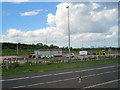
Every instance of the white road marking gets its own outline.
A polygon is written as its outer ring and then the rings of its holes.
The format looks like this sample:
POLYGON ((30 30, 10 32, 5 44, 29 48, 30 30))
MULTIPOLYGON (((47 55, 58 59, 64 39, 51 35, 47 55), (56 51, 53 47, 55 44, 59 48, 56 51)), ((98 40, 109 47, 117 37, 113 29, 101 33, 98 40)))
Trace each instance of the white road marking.
POLYGON ((120 81, 120 79, 118 79, 116 80, 108 81, 106 82, 93 85, 84 87, 83 89, 87 88, 91 88, 103 85, 108 84, 115 82, 120 81))
POLYGON ((46 82, 47 84, 57 82, 64 81, 62 80, 58 80, 56 81, 46 82))
POLYGON ((28 77, 31 78, 35 78, 42 77, 51 76, 53 74, 50 74, 46 75, 36 76, 28 77))
POLYGON ((37 84, 25 85, 29 87, 32 86, 43 84, 46 84, 44 83, 37 83, 37 84))
POLYGON ((64 81, 75 79, 78 79, 76 78, 71 78, 67 79, 64 79, 64 81))
POLYGON ((83 76, 80 78, 85 78, 95 76, 105 74, 109 73, 116 72, 120 71, 120 70, 115 70, 117 71, 107 72, 101 73, 89 75, 87 76, 83 76))
POLYGON ((120 65, 116 65, 118 66, 113 66, 103 67, 99 68, 89 69, 77 71, 74 72, 81 72, 94 70, 102 69, 115 67, 120 66, 120 65))
MULTIPOLYGON (((76 78, 72 78, 60 80, 53 81, 41 83, 39 83, 28 85, 20 86, 16 87, 12 87, 15 88, 26 87, 26 86, 30 87, 28 86, 33 86, 43 84, 47 84, 54 83, 58 82, 71 80, 74 79, 78 79, 80 77, 74 77, 76 78)), ((117 71, 108 72, 96 74, 89 75, 81 77, 82 78, 90 77, 99 75, 109 73, 116 72, 120 71, 120 70, 115 70, 117 71)), ((92 86, 87 86, 90 87, 92 86)), ((88 87, 83 87, 86 88, 88 87)), ((112 82, 111 81, 111 83, 112 83, 112 82)), ((107 83, 106 82, 106 84, 107 84, 107 83)), ((101 83, 101 85, 102 85, 102 84, 101 83)))
POLYGON ((44 77, 48 76, 57 75, 65 74, 77 72, 82 72, 94 70, 101 69, 110 68, 120 66, 120 65, 115 65, 117 66, 110 66, 98 68, 91 69, 87 69, 78 71, 64 72, 62 73, 50 74, 38 76, 26 77, 20 78, 8 79, 4 80, 0 80, 1 81, 11 81, 15 80, 28 79, 33 78, 44 77))
POLYGON ((26 79, 30 77, 24 77, 22 78, 17 78, 13 79, 1 80, 4 81, 11 81, 15 80, 26 79))
MULTIPOLYGON (((97 69, 103 69, 108 68, 115 67, 117 66, 110 66, 106 67, 96 68, 97 69)), ((118 66, 120 66, 119 64, 118 66)))
POLYGON ((18 88, 27 87, 25 85, 23 86, 11 87, 14 88, 18 88))
POLYGON ((63 73, 52 74, 55 75, 59 75, 64 74, 73 73, 73 71, 69 72, 65 72, 63 73))

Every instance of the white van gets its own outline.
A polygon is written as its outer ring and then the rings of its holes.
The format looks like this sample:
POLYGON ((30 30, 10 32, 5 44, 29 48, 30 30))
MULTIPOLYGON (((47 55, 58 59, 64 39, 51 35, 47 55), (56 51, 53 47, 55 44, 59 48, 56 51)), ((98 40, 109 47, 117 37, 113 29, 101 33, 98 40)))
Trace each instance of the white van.
POLYGON ((88 51, 81 51, 80 50, 79 55, 88 55, 88 51))

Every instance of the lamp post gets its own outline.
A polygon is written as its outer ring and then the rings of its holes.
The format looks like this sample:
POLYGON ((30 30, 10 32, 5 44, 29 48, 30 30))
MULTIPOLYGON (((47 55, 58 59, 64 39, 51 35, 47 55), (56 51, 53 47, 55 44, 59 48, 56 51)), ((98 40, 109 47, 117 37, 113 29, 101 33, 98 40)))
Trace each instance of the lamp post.
POLYGON ((68 8, 68 36, 69 46, 68 44, 69 48, 69 60, 70 58, 70 34, 69 21, 69 6, 65 7, 68 8))
POLYGON ((18 42, 17 44, 17 57, 18 55, 18 42))
POLYGON ((17 57, 18 55, 18 33, 17 35, 17 57))
MULTIPOLYGON (((104 45, 104 50, 106 50, 106 45, 104 45)), ((104 38, 104 44, 106 40, 104 38)))

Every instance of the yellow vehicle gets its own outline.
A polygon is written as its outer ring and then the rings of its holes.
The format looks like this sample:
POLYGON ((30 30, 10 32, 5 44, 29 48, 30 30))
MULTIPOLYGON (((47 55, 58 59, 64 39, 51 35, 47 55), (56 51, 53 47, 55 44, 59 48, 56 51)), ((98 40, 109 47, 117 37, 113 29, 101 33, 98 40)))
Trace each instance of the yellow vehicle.
POLYGON ((74 57, 74 53, 72 53, 71 56, 74 57))
MULTIPOLYGON (((71 52, 70 57, 74 57, 74 53, 72 53, 71 52)), ((69 54, 65 57, 69 58, 69 54)))
POLYGON ((97 53, 92 53, 95 55, 105 55, 105 50, 101 50, 97 53))
POLYGON ((52 62, 51 60, 48 64, 49 65, 54 63, 52 62))

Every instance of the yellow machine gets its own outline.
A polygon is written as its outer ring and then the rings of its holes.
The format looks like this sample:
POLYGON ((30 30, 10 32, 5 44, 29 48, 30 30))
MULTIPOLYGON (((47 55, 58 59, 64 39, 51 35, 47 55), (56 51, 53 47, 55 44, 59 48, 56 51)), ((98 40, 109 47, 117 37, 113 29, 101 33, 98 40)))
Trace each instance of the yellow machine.
POLYGON ((103 50, 101 50, 97 53, 93 53, 96 55, 105 55, 105 51, 103 50))
POLYGON ((74 53, 72 53, 71 56, 74 57, 74 53))

